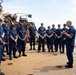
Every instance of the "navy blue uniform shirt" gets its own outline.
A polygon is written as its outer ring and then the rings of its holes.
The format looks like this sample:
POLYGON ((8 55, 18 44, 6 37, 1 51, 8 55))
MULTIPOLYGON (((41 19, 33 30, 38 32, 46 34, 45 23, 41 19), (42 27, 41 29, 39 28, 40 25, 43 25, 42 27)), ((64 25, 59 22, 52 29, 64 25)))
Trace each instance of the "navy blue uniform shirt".
MULTIPOLYGON (((10 30, 9 34, 12 35, 13 38, 16 39, 18 38, 16 38, 17 36, 17 31, 15 30, 10 30)), ((10 41, 13 42, 15 42, 11 39, 10 37, 10 41)))
POLYGON ((30 36, 33 37, 35 37, 36 36, 35 31, 36 31, 36 27, 29 27, 30 36))
POLYGON ((57 29, 55 33, 58 35, 56 36, 61 36, 61 32, 62 30, 61 29, 57 29))
POLYGON ((48 36, 52 35, 53 31, 54 30, 49 29, 51 30, 46 30, 46 32, 48 36))
POLYGON ((3 28, 5 33, 5 36, 8 36, 9 32, 9 26, 5 25, 2 25, 3 28))
POLYGON ((53 30, 54 33, 56 30, 56 28, 54 28, 50 29, 53 30))
POLYGON ((72 37, 73 38, 69 38, 67 37, 66 41, 66 45, 70 47, 70 46, 74 46, 75 42, 75 29, 72 25, 68 30, 68 35, 69 33, 72 37))
POLYGON ((25 38, 26 32, 27 31, 23 28, 19 28, 18 34, 21 38, 25 38))
POLYGON ((42 27, 45 32, 46 30, 46 28, 42 26, 40 27, 39 27, 38 31, 42 30, 41 29, 42 27))
POLYGON ((54 34, 53 35, 53 39, 57 38, 56 37, 55 35, 56 29, 57 28, 52 28, 51 31, 52 29, 54 34))
MULTIPOLYGON (((0 42, 0 63, 3 55, 2 54, 3 50, 3 46, 0 42)), ((2 35, 4 32, 3 28, 0 24, 0 39, 2 39, 3 41, 2 35)))
POLYGON ((38 29, 38 33, 42 36, 44 36, 46 34, 46 30, 45 27, 41 27, 38 29))
POLYGON ((4 32, 3 28, 4 27, 0 26, 0 37, 2 40, 2 35, 4 32))

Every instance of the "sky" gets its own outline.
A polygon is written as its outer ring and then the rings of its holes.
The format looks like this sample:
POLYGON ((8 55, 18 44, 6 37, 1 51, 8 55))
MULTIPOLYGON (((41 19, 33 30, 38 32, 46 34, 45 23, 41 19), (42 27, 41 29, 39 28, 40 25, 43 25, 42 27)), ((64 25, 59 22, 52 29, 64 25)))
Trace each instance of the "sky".
POLYGON ((17 13, 21 13, 32 14, 32 19, 29 21, 35 22, 35 24, 37 27, 38 28, 42 22, 43 24, 44 22, 44 25, 45 27, 50 26, 53 24, 55 24, 57 28, 58 23, 59 24, 61 24, 61 26, 65 23, 66 23, 67 20, 71 20, 73 24, 75 27, 76 29, 76 0, 3 0, 2 7, 3 5, 3 14, 4 12, 17 13))

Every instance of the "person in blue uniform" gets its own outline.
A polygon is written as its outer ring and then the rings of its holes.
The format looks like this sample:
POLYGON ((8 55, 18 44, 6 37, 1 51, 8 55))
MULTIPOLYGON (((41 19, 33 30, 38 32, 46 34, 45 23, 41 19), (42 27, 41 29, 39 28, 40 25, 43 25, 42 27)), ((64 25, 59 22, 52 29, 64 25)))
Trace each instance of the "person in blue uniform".
POLYGON ((53 43, 54 47, 53 50, 55 48, 56 51, 56 38, 55 34, 56 30, 55 25, 53 23, 51 31, 52 29, 53 31, 53 43))
POLYGON ((0 65, 1 67, 1 63, 3 55, 4 54, 2 54, 4 46, 6 43, 3 41, 4 35, 5 34, 2 26, 2 19, 0 19, 0 65))
POLYGON ((46 31, 45 27, 41 26, 40 28, 39 26, 38 32, 39 36, 38 47, 38 52, 40 52, 41 48, 42 47, 42 52, 45 52, 45 43, 46 31), (42 46, 41 46, 41 45, 42 45, 42 46))
MULTIPOLYGON (((64 35, 62 35, 62 52, 63 54, 65 50, 64 50, 66 46, 66 36, 64 35)), ((64 24, 62 29, 62 33, 63 31, 67 32, 68 29, 66 28, 66 24, 64 24)))
POLYGON ((35 45, 36 32, 37 30, 34 24, 32 23, 29 28, 28 31, 29 31, 28 35, 30 42, 30 49, 28 50, 33 50, 31 49, 36 50, 35 45), (33 49, 32 47, 33 45, 33 49))
POLYGON ((75 29, 73 25, 72 27, 72 22, 71 21, 67 21, 66 24, 67 27, 69 27, 68 32, 64 31, 61 33, 67 37, 66 40, 66 52, 68 61, 66 65, 64 66, 67 68, 73 68, 73 61, 74 63, 73 58, 73 54, 75 43, 75 29))
POLYGON ((8 48, 9 44, 9 31, 8 20, 4 20, 4 23, 6 23, 2 25, 5 33, 4 40, 7 44, 5 45, 6 49, 7 55, 9 54, 9 46, 8 48))
POLYGON ((12 51, 13 53, 13 58, 18 58, 16 55, 17 47, 16 49, 17 45, 17 34, 16 27, 17 26, 13 25, 10 27, 9 36, 9 60, 12 60, 12 51))
POLYGON ((55 33, 56 39, 56 52, 58 52, 58 44, 59 46, 60 54, 61 52, 62 40, 62 36, 61 31, 60 24, 58 24, 58 28, 55 33))
MULTIPOLYGON (((2 24, 2 19, 0 19, 1 31, 3 33, 2 37, 2 41, 5 42, 4 39, 5 34, 2 24)), ((2 55, 2 59, 0 60, 5 61, 7 59, 3 58, 4 54, 4 44, 3 46, 2 55)))
MULTIPOLYGON (((46 28, 45 28, 43 23, 41 23, 41 26, 39 27, 38 31, 41 30, 41 27, 43 27, 45 32, 46 31, 46 28)), ((45 44, 44 44, 44 50, 47 50, 45 49, 45 44)), ((44 39, 46 41, 46 36, 44 39)), ((45 43, 46 43, 46 42, 45 43)))
POLYGON ((48 29, 46 31, 46 38, 48 51, 49 53, 51 49, 51 52, 53 52, 53 30, 50 29, 50 26, 48 26, 48 29))
POLYGON ((19 53, 19 57, 21 57, 21 53, 22 51, 22 56, 27 56, 25 53, 26 41, 26 29, 25 31, 24 26, 21 22, 20 25, 20 27, 18 33, 18 45, 19 49, 18 47, 19 53))

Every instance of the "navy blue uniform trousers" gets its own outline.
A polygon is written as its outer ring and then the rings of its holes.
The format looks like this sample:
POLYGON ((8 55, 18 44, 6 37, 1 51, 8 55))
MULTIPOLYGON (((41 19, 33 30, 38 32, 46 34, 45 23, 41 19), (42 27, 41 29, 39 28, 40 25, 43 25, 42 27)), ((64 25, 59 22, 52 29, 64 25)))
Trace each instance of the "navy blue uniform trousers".
POLYGON ((1 43, 0 46, 0 63, 3 55, 3 52, 2 54, 3 50, 4 47, 1 43))
POLYGON ((72 65, 73 63, 73 54, 74 46, 66 46, 66 52, 69 63, 69 65, 72 65))
POLYGON ((45 43, 45 37, 43 40, 40 36, 39 38, 38 45, 38 51, 40 51, 41 47, 42 44, 42 51, 46 50, 44 49, 45 43))
POLYGON ((19 53, 23 52, 24 55, 26 43, 25 39, 24 41, 23 41, 19 39, 18 40, 18 47, 19 53))

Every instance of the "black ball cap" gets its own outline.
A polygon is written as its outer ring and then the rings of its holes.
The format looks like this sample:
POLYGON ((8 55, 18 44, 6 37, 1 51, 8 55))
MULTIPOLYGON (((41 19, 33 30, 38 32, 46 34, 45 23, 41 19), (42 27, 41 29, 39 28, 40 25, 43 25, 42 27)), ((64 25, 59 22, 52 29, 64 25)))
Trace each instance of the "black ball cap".
POLYGON ((0 17, 0 22, 2 22, 2 19, 0 17))

